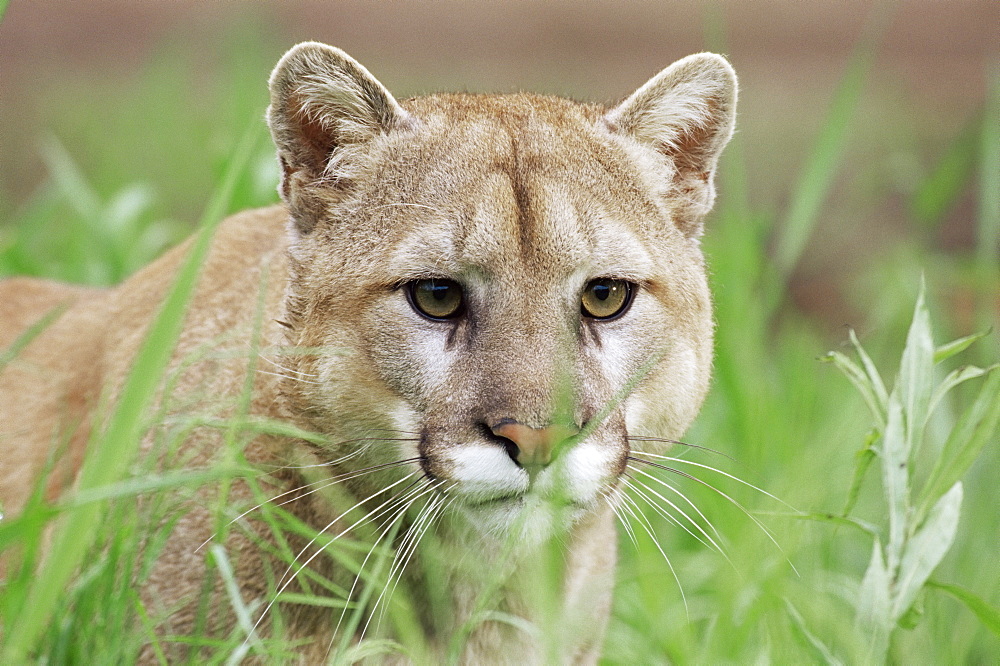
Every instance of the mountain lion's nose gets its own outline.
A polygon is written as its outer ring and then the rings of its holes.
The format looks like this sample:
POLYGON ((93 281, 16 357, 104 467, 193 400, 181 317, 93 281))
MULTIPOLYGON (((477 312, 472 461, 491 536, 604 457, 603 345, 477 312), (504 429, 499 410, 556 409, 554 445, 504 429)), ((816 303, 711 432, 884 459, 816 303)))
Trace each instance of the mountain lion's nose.
POLYGON ((492 432, 499 437, 509 440, 516 446, 517 451, 508 451, 516 462, 523 466, 537 466, 546 465, 551 462, 553 453, 556 446, 579 432, 578 428, 565 425, 553 425, 538 429, 530 427, 509 419, 504 419, 491 428, 492 432))

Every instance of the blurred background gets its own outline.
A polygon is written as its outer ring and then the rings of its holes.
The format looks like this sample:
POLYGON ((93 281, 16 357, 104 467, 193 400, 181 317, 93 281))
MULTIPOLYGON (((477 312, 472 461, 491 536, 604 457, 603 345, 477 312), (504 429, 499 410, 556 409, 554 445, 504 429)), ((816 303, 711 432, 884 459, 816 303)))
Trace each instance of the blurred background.
MULTIPOLYGON (((114 284, 191 231, 247 126, 261 136, 251 167, 240 180, 232 208, 274 203, 277 169, 263 122, 267 76, 282 53, 297 41, 318 40, 339 46, 359 60, 399 98, 439 90, 502 91, 527 90, 613 103, 678 58, 704 49, 725 53, 740 76, 738 132, 720 164, 719 198, 705 236, 718 322, 714 388, 688 440, 734 458, 701 457, 816 515, 857 514, 880 528, 886 517, 876 464, 865 477, 862 460, 872 419, 849 382, 815 360, 831 347, 842 348, 853 326, 891 386, 920 284, 925 276, 937 343, 1000 325, 1000 4, 994 0, 790 1, 603 0, 382 2, 309 0, 201 2, 186 0, 12 0, 0 25, 0 275, 33 274, 93 284, 114 284)), ((623 561, 606 659, 622 663, 862 661, 872 658, 854 624, 856 589, 873 550, 871 534, 774 515, 766 519, 782 549, 719 495, 693 482, 682 488, 720 529, 733 565, 650 513, 688 596, 684 604, 659 552, 640 532, 638 548, 621 547, 623 561)), ((972 591, 979 603, 928 595, 898 634, 891 648, 896 663, 995 663, 1000 650, 1000 575, 996 483, 1000 451, 994 435, 965 478, 966 496, 956 544, 934 576, 972 591)), ((916 461, 915 489, 938 458, 950 455, 943 443, 981 384, 969 381, 928 420, 927 444, 916 461)), ((781 514, 782 507, 724 477, 707 475, 751 510, 781 514)), ((1000 337, 995 332, 964 355, 963 362, 986 366, 1000 359, 1000 337)))
POLYGON ((1000 38, 1000 5, 989 0, 908 0, 892 3, 846 0, 835 2, 713 2, 646 0, 625 3, 608 0, 383 2, 357 0, 252 2, 13 0, 0 27, 0 227, 30 203, 51 176, 56 152, 74 162, 101 196, 127 184, 143 184, 153 216, 192 222, 214 183, 212 174, 246 123, 264 113, 268 70, 290 44, 307 39, 325 41, 352 53, 399 97, 439 90, 505 91, 532 90, 596 101, 619 100, 673 60, 704 48, 726 53, 741 78, 739 146, 729 158, 744 162, 746 200, 756 211, 781 217, 828 114, 853 53, 866 38, 875 46, 857 106, 850 115, 841 159, 818 221, 793 272, 789 293, 796 304, 835 328, 843 324, 862 325, 870 304, 856 294, 858 272, 905 242, 947 252, 971 251, 976 239, 974 151, 961 148, 974 140, 986 96, 988 67, 996 65, 1000 38), (920 188, 951 155, 952 186, 939 201, 920 188), (183 156, 181 167, 167 154, 183 156))

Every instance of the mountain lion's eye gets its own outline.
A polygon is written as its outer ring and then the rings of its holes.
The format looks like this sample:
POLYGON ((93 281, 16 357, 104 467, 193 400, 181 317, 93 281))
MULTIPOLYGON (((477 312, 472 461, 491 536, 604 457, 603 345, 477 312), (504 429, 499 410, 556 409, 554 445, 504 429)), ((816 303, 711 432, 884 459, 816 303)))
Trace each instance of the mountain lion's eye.
POLYGON ((464 302, 461 285, 451 280, 443 279, 422 279, 408 283, 408 296, 412 307, 420 314, 430 319, 441 320, 452 318, 462 314, 464 302))
POLYGON ((633 285, 629 282, 623 280, 603 278, 590 281, 584 289, 581 299, 581 310, 584 315, 595 319, 606 320, 616 318, 626 311, 632 300, 633 285))

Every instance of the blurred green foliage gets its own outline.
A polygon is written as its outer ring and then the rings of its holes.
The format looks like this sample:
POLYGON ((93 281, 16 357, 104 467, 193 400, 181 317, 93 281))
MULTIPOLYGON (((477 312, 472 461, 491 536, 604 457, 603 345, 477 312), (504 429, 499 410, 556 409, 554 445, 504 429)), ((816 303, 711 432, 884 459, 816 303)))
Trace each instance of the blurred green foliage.
MULTIPOLYGON (((827 662, 856 663, 873 658, 867 635, 856 622, 864 574, 879 546, 872 536, 882 525, 890 478, 864 473, 879 450, 865 408, 883 399, 874 384, 860 392, 817 360, 829 343, 789 296, 796 266, 816 229, 826 223, 823 213, 864 78, 865 53, 849 70, 808 159, 802 159, 802 180, 790 191, 788 212, 755 210, 740 135, 724 158, 719 187, 721 197, 704 242, 711 270, 718 325, 714 389, 687 441, 717 450, 736 462, 694 448, 685 456, 746 480, 798 508, 798 513, 722 475, 701 474, 705 483, 663 475, 697 505, 721 536, 725 558, 654 511, 646 512, 650 528, 623 538, 614 616, 605 650, 607 663, 827 662), (772 538, 729 499, 746 507, 769 528, 772 538), (678 575, 684 598, 664 560, 661 547, 678 575)), ((116 283, 192 231, 190 223, 233 162, 229 156, 244 126, 262 117, 273 50, 253 47, 260 34, 234 35, 232 57, 210 75, 185 51, 164 49, 132 80, 60 82, 46 106, 52 134, 40 144, 48 178, 27 203, 16 208, 0 194, 0 275, 29 274, 99 285, 116 283), (114 113, 97 101, 116 98, 114 113)), ((947 338, 996 327, 1000 224, 999 85, 995 82, 989 104, 914 187, 906 203, 915 227, 925 230, 873 262, 851 285, 872 305, 863 337, 871 367, 885 367, 900 357, 923 274, 928 284, 925 306, 947 338), (970 252, 944 252, 933 245, 933 233, 968 189, 978 190, 978 245, 970 252)), ((994 497, 1000 454, 995 436, 984 439, 976 456, 961 458, 947 438, 995 387, 996 373, 989 386, 975 378, 945 395, 926 420, 927 441, 917 454, 925 469, 955 470, 920 515, 931 515, 940 496, 962 481, 961 519, 926 588, 893 619, 883 654, 897 663, 989 663, 1000 653, 996 619, 1000 596, 1000 560, 994 556, 1000 520, 994 497)), ((82 656, 72 646, 88 646, 86 656, 129 661, 152 635, 152 624, 119 570, 138 555, 143 522, 116 503, 102 515, 122 528, 91 532, 97 543, 111 544, 57 604, 45 607, 42 617, 82 615, 86 621, 50 625, 41 646, 19 645, 14 654, 48 654, 52 664, 82 656), (100 604, 113 596, 127 603, 100 604)), ((277 171, 261 120, 254 149, 234 177, 226 211, 274 203, 277 171)), ((51 511, 39 505, 35 523, 4 521, 0 548, 38 539, 51 511)), ((31 597, 34 578, 28 572, 0 590, 5 621, 31 597)), ((964 353, 967 361, 986 367, 998 360, 997 335, 991 334, 964 353)), ((240 636, 211 647, 223 661, 248 649, 240 636)), ((946 359, 930 372, 937 382, 959 371, 946 359)), ((934 486, 934 473, 916 471, 917 487, 934 486)), ((225 552, 210 552, 220 576, 226 574, 225 552)), ((394 649, 393 645, 373 643, 353 656, 394 649)), ((875 428, 895 428, 891 411, 875 428)), ((363 616, 357 609, 349 617, 355 626, 363 616)), ((284 516, 283 529, 301 529, 284 516)), ((287 646, 267 643, 278 655, 287 646)), ((73 570, 78 558, 60 564, 73 570)))

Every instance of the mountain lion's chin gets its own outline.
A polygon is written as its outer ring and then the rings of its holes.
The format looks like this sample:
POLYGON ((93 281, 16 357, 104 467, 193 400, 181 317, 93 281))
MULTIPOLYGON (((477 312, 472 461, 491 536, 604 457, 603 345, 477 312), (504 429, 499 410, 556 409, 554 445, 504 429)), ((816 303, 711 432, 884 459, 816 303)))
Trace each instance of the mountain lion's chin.
POLYGON ((569 529, 595 509, 596 502, 567 502, 560 498, 545 497, 530 491, 522 495, 502 497, 491 500, 468 503, 455 502, 454 511, 476 534, 521 547, 531 547, 539 545, 556 534, 569 529))

